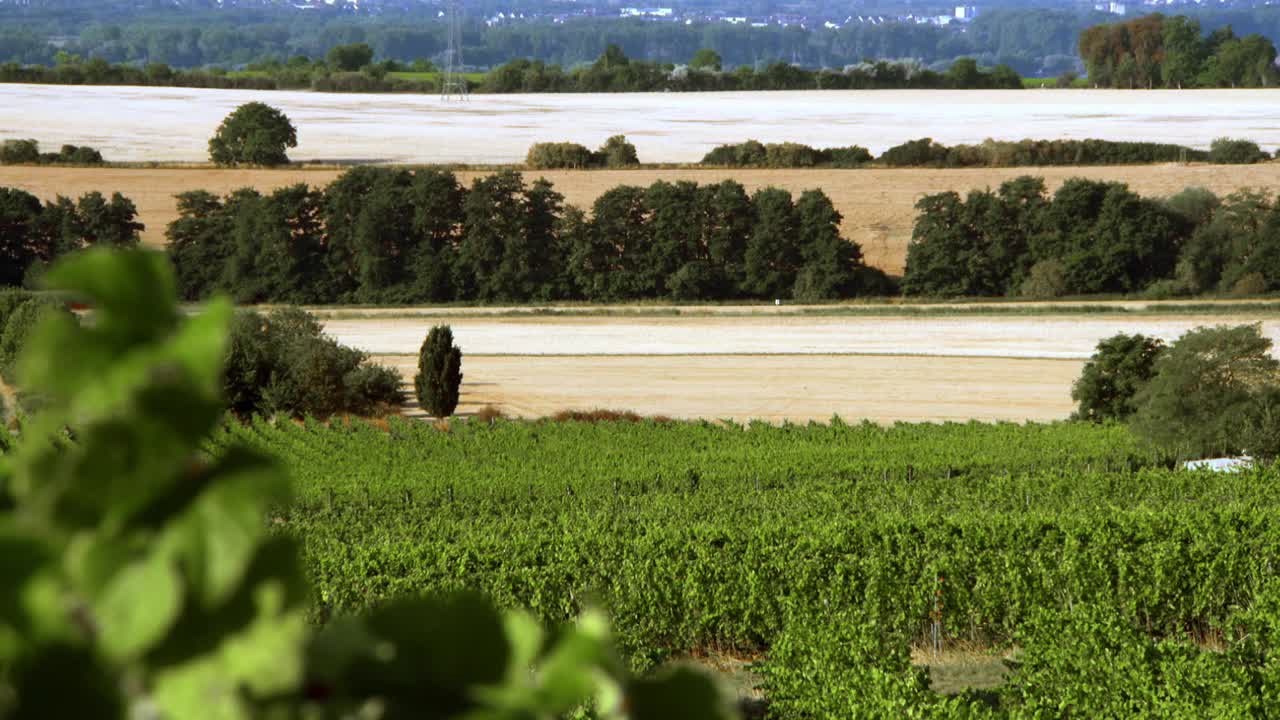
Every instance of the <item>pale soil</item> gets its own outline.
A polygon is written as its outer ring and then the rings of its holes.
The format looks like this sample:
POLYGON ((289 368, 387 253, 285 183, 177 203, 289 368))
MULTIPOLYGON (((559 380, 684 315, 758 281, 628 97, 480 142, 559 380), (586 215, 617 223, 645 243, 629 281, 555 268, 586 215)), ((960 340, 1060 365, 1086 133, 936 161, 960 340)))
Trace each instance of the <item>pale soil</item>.
MULTIPOLYGON (((1202 186, 1221 194, 1248 187, 1263 188, 1280 186, 1280 162, 1249 166, 1172 165, 1104 167, 968 169, 952 170, 913 169, 893 170, 740 170, 654 169, 611 171, 550 171, 525 173, 530 180, 542 175, 552 181, 569 203, 586 208, 605 190, 621 184, 647 185, 659 179, 711 183, 734 178, 750 191, 776 185, 796 193, 815 188, 825 190, 844 217, 844 234, 861 245, 868 262, 892 273, 902 273, 915 215, 914 204, 924 195, 951 190, 961 192, 998 186, 1002 181, 1028 174, 1045 177, 1051 191, 1072 176, 1126 182, 1143 195, 1170 195, 1190 186, 1202 186)), ((165 227, 177 216, 173 194, 199 188, 222 194, 248 185, 265 191, 301 182, 317 186, 326 184, 340 173, 336 170, 219 170, 207 168, 125 169, 0 167, 0 186, 19 186, 47 200, 59 194, 77 196, 90 191, 121 192, 137 204, 141 221, 148 226, 143 239, 150 244, 163 244, 165 227)), ((468 184, 479 172, 461 172, 459 177, 468 184)))
MULTIPOLYGON (((1122 332, 1139 332, 1171 341, 1195 326, 1260 321, 1265 335, 1280 340, 1280 319, 1261 320, 1247 313, 1217 315, 1090 316, 1086 315, 915 317, 839 316, 675 317, 453 318, 447 320, 464 355, 596 355, 619 356, 764 355, 902 355, 956 357, 990 357, 1081 360, 1090 356, 1100 339, 1122 332)), ((417 354, 425 335, 440 318, 325 319, 325 331, 341 342, 374 354, 417 354)), ((665 357, 651 360, 655 369, 664 366, 665 357)))
MULTIPOLYGON (((688 418, 783 421, 828 421, 834 413, 849 421, 1014 421, 1063 419, 1071 413, 1070 388, 1083 363, 1071 360, 873 356, 711 356, 653 357, 617 356, 465 356, 460 415, 468 415, 490 404, 511 416, 540 417, 568 409, 628 409, 641 414, 688 418)), ((416 357, 384 356, 374 360, 398 368, 408 381, 416 371, 416 357)))

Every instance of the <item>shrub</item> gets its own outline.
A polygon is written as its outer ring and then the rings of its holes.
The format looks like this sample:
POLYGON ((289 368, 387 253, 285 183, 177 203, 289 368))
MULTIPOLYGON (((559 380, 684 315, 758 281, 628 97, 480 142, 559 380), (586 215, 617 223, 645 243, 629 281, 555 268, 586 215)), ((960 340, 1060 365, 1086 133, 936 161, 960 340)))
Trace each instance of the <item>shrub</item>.
POLYGON ((366 415, 380 413, 403 402, 399 374, 392 368, 366 365, 367 355, 324 336, 320 325, 309 313, 290 307, 264 315, 253 312, 240 313, 232 323, 224 373, 224 388, 229 410, 240 417, 277 413, 297 417, 306 415, 325 416, 340 413, 366 415))
POLYGON ((38 141, 31 139, 16 139, 14 140, 6 140, 0 144, 0 164, 31 164, 40 162, 40 155, 38 141))
POLYGON ((485 405, 476 412, 475 417, 477 421, 486 423, 491 425, 502 419, 506 419, 506 414, 500 408, 493 405, 485 405))
POLYGON ((17 308, 32 298, 32 294, 28 291, 15 288, 0 289, 0 334, 2 334, 9 318, 17 308))
POLYGON ((104 160, 100 152, 93 148, 85 146, 63 145, 60 150, 59 155, 60 162, 69 164, 84 165, 96 165, 103 164, 104 160))
POLYGON ((415 378, 416 393, 422 408, 437 418, 452 416, 458 404, 462 378, 461 365, 462 354, 460 348, 454 344, 451 328, 447 325, 433 327, 425 339, 420 351, 419 370, 415 378))
POLYGON ((923 138, 906 142, 888 149, 878 159, 885 164, 892 167, 907 167, 942 166, 946 164, 948 152, 946 147, 935 142, 930 138, 923 138))
POLYGON ((1269 160, 1268 155, 1254 142, 1242 139, 1223 138, 1213 139, 1208 156, 1208 161, 1217 164, 1252 164, 1269 160))
POLYGON ((1268 283, 1262 273, 1256 271, 1247 273, 1238 279, 1231 287, 1231 294, 1237 296, 1251 296, 1264 294, 1268 288, 1268 283))
POLYGON ((30 336, 36 324, 42 320, 46 314, 59 311, 72 315, 61 302, 38 296, 30 296, 28 300, 18 303, 8 315, 0 335, 0 370, 6 379, 11 379, 14 363, 30 336))
POLYGON ((814 167, 819 163, 819 153, 814 148, 801 144, 788 142, 777 144, 770 144, 766 146, 765 164, 769 167, 780 168, 795 168, 814 167))
POLYGON ((1068 287, 1065 265, 1061 261, 1054 259, 1040 261, 1032 266, 1028 274, 1019 287, 1019 293, 1024 297, 1040 299, 1059 297, 1066 294, 1068 287))
POLYGON ((597 164, 609 168, 620 168, 639 164, 636 148, 622 135, 617 135, 609 138, 595 155, 597 164))
POLYGON ((873 156, 867 148, 855 145, 846 147, 833 148, 823 152, 829 157, 829 163, 832 167, 841 168, 855 168, 873 161, 873 156))
POLYGON ((1095 352, 1083 368, 1081 376, 1073 385, 1071 396, 1079 405, 1074 418, 1096 422, 1111 420, 1127 420, 1136 410, 1135 397, 1154 375, 1156 361, 1166 348, 1162 340, 1138 334, 1131 335, 1119 334, 1100 341, 1095 352))
POLYGON ((565 168, 572 169, 587 168, 593 164, 592 152, 584 146, 574 143, 565 142, 563 143, 537 143, 530 147, 526 157, 526 165, 532 169, 558 169, 565 168))

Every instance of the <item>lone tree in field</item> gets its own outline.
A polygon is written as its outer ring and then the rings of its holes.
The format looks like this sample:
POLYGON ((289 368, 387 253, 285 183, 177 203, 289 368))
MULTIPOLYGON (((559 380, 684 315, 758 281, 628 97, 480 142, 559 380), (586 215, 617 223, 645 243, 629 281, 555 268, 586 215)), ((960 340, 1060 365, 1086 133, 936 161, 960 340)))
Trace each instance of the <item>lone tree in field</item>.
POLYGON ((415 377, 416 393, 422 407, 435 417, 443 418, 452 415, 458 405, 460 384, 462 380, 461 363, 462 354, 460 348, 454 344, 452 330, 448 325, 432 327, 421 348, 418 373, 415 377))
POLYGON ((224 167, 244 164, 270 166, 289 163, 286 150, 297 146, 296 129, 288 118, 280 110, 259 102, 252 102, 240 106, 226 117, 209 143, 210 158, 215 163, 224 167))
POLYGON ((1126 421, 1136 411, 1135 396, 1154 377, 1156 361, 1165 350, 1164 341, 1139 334, 1118 334, 1101 341, 1072 388, 1072 399, 1078 403, 1077 419, 1099 422, 1109 420, 1126 421))

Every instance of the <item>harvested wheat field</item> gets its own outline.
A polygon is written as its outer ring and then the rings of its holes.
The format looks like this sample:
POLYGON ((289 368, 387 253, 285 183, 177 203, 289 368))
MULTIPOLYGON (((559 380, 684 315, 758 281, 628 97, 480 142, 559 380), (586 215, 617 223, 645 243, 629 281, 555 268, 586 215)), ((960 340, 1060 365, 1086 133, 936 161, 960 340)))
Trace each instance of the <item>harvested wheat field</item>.
MULTIPOLYGON (((814 188, 825 190, 844 217, 844 234, 862 246, 868 262, 891 273, 902 273, 915 214, 914 205, 923 195, 951 190, 960 192, 997 186, 1007 179, 1029 174, 1044 177, 1052 190, 1071 177, 1126 182, 1143 195, 1170 195, 1190 186, 1201 186, 1223 195, 1243 188, 1269 188, 1280 186, 1280 162, 1249 166, 1173 165, 1098 167, 971 169, 765 170, 662 169, 528 172, 528 177, 547 177, 570 203, 586 208, 605 190, 621 184, 646 185, 657 180, 689 180, 707 184, 733 178, 752 191, 767 186, 783 187, 795 193, 814 188)), ((94 190, 106 193, 118 191, 137 203, 141 221, 147 225, 143 240, 151 244, 163 244, 165 227, 176 217, 175 193, 203 189, 222 194, 247 185, 265 191, 297 183, 321 186, 340 173, 338 169, 226 170, 201 167, 144 169, 102 168, 0 167, 0 186, 21 187, 47 200, 61 194, 75 196, 94 190)), ((482 173, 473 171, 458 173, 465 183, 482 173)))
MULTIPOLYGON (((641 414, 688 418, 807 422, 829 420, 834 413, 849 421, 1015 421, 1064 419, 1071 411, 1070 388, 1083 363, 1069 360, 876 356, 606 356, 466 357, 459 414, 466 415, 490 405, 511 416, 542 417, 564 410, 627 409, 641 414)), ((374 360, 398 368, 409 381, 416 370, 415 357, 391 356, 374 360)))
MULTIPOLYGON (((1016 421, 1064 419, 1072 410, 1070 388, 1098 339, 1120 332, 1139 332, 1171 339, 1197 325, 1262 320, 1244 313, 1207 316, 1094 317, 1083 315, 944 317, 810 317, 776 316, 641 318, 612 317, 540 318, 516 317, 378 317, 325 320, 325 330, 342 342, 371 352, 379 362, 398 368, 408 381, 416 370, 416 351, 431 324, 448 321, 465 353, 461 413, 472 413, 489 404, 512 416, 539 417, 563 410, 618 409, 683 418, 789 421, 825 420, 836 414, 850 421, 1016 421)), ((1262 321, 1266 335, 1280 338, 1280 321, 1262 321)))

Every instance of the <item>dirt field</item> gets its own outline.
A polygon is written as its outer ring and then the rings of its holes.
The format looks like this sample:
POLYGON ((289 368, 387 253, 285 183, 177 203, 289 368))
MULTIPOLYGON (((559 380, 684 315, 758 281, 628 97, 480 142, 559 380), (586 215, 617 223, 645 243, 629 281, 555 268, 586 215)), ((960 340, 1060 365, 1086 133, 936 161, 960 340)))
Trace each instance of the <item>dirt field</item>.
MULTIPOLYGON (((643 414, 690 418, 783 421, 827 421, 834 413, 849 421, 1012 421, 1064 419, 1071 411, 1070 385, 1079 374, 1082 362, 1067 360, 882 356, 707 356, 660 357, 613 356, 465 357, 460 414, 466 415, 490 404, 513 416, 540 417, 566 409, 628 409, 643 414)), ((377 361, 398 368, 408 380, 416 370, 416 358, 404 356, 376 357, 377 361)))
MULTIPOLYGON (((1033 168, 938 170, 690 170, 552 171, 527 174, 549 178, 570 203, 587 208, 603 190, 622 184, 646 185, 658 179, 687 180, 708 183, 731 178, 743 183, 750 191, 772 185, 796 192, 819 187, 829 194, 844 217, 844 234, 861 245, 869 262, 893 274, 902 272, 915 214, 914 203, 924 195, 950 190, 961 192, 995 186, 1007 179, 1027 174, 1045 177, 1052 190, 1068 178, 1080 176, 1129 183, 1135 190, 1146 195, 1171 195, 1188 186, 1202 186, 1222 194, 1246 187, 1273 188, 1280 185, 1280 162, 1250 166, 1169 165, 1083 168, 1033 168)), ((0 167, 0 186, 18 186, 49 200, 59 194, 75 196, 94 190, 107 193, 118 191, 133 199, 147 228, 143 238, 149 243, 162 244, 164 228, 177 216, 173 194, 199 188, 222 194, 247 185, 266 190, 301 182, 323 186, 339 173, 334 170, 100 169, 0 167)), ((459 173, 464 182, 469 182, 478 172, 459 173)))

